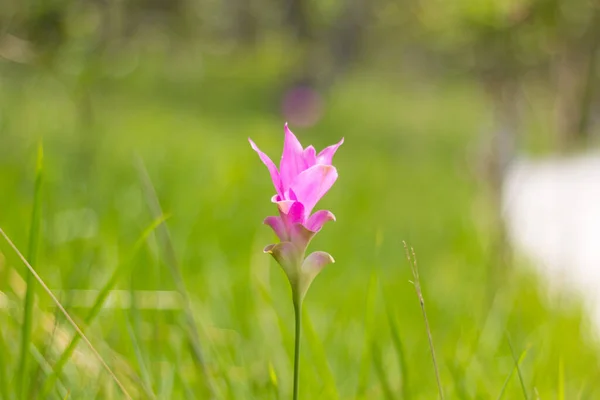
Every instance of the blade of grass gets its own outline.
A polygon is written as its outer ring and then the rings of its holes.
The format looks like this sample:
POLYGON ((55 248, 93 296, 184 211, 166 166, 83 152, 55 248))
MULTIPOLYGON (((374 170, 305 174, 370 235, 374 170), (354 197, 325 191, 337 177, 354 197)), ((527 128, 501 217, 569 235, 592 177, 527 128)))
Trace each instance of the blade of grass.
POLYGON ((432 335, 425 307, 424 297, 423 297, 419 278, 418 267, 416 256, 414 249, 411 247, 410 252, 407 244, 404 242, 406 256, 412 271, 414 281, 413 283, 420 305, 426 328, 429 344, 432 359, 439 393, 439 399, 444 400, 444 395, 441 383, 438 365, 436 359, 432 335))
POLYGON ((457 364, 450 359, 446 359, 446 364, 450 373, 451 373, 454 384, 454 390, 456 394, 456 398, 463 400, 468 400, 470 397, 467 392, 464 381, 465 381, 465 377, 464 370, 461 370, 457 364))
MULTIPOLYGON (((29 350, 30 355, 35 362, 36 370, 43 374, 51 372, 51 367, 47 360, 47 357, 36 347, 34 343, 30 343, 29 350)), ((10 319, 6 325, 2 325, 4 329, 14 329, 15 332, 20 326, 18 319, 17 312, 14 312, 15 315, 10 319)), ((59 381, 56 387, 56 392, 52 398, 61 398, 66 392, 65 386, 59 381)), ((10 394, 11 399, 17 394, 15 386, 10 394)), ((23 295, 17 300, 23 300, 26 292, 25 288, 23 288, 23 295)), ((14 382, 7 380, 5 384, 9 385, 14 382)), ((0 396, 3 400, 9 400, 8 394, 5 398, 0 396)), ((30 382, 33 386, 34 379, 30 382)), ((27 399, 32 399, 36 397, 30 397, 27 399)), ((9 386, 7 387, 3 389, 8 390, 9 386)), ((23 279, 23 285, 25 285, 25 281, 23 279)))
POLYGON ((358 385, 357 390, 356 397, 359 398, 363 397, 366 391, 368 383, 371 367, 371 358, 370 354, 372 338, 372 334, 374 315, 375 302, 377 282, 377 276, 374 269, 371 274, 367 292, 365 315, 365 339, 361 361, 359 369, 358 385))
POLYGON ((324 386, 324 392, 323 396, 328 399, 338 399, 339 397, 334 378, 328 363, 324 348, 317 334, 307 311, 304 311, 302 316, 303 320, 304 333, 311 352, 313 356, 313 366, 317 370, 319 377, 323 380, 324 386))
POLYGON ((558 377, 558 400, 565 400, 565 387, 564 378, 565 380, 564 371, 564 362, 562 356, 561 356, 559 360, 558 377))
POLYGON ((280 397, 279 387, 278 382, 277 373, 271 361, 269 361, 268 364, 268 369, 269 381, 271 385, 272 391, 274 398, 279 399, 280 397))
MULTIPOLYGON (((152 399, 156 399, 156 395, 152 392, 152 379, 149 372, 145 361, 135 332, 131 322, 127 316, 126 319, 126 328, 132 344, 135 356, 141 376, 143 383, 143 388, 147 396, 152 399)), ((135 301, 132 300, 132 309, 134 306, 135 301)))
POLYGON ((126 323, 129 336, 132 343, 136 359, 141 376, 142 386, 148 397, 152 399, 156 399, 156 396, 154 392, 153 380, 152 375, 147 366, 143 351, 137 338, 140 336, 140 322, 141 318, 134 290, 134 279, 132 278, 130 286, 130 294, 131 298, 130 309, 131 320, 126 314, 126 323))
MULTIPOLYGON (((33 343, 29 345, 29 350, 35 360, 38 364, 42 372, 46 374, 50 374, 52 372, 52 368, 42 353, 41 353, 33 343)), ((65 386, 59 381, 56 386, 59 398, 64 398, 68 392, 65 386)))
MULTIPOLYGON (((254 282, 253 286, 256 290, 260 299, 265 303, 265 308, 271 310, 272 312, 273 323, 277 325, 284 347, 288 349, 292 347, 292 335, 285 322, 287 322, 277 310, 275 302, 272 296, 272 293, 268 286, 268 276, 261 280, 258 273, 254 273, 252 278, 254 282)), ((276 393, 275 398, 282 398, 282 388, 284 385, 279 383, 279 378, 277 386, 272 386, 276 393)), ((276 373, 275 367, 273 366, 274 373, 276 373)), ((283 371, 279 376, 284 376, 283 371)))
MULTIPOLYGON (((185 370, 185 364, 182 360, 180 352, 177 352, 173 367, 176 371, 176 375, 185 395, 185 399, 191 399, 195 400, 196 398, 193 391, 185 377, 184 368, 185 370)), ((163 399, 165 400, 169 400, 173 398, 173 385, 171 388, 171 393, 165 393, 163 399)), ((230 396, 229 398, 236 398, 230 396)))
MULTIPOLYGON (((216 388, 212 380, 207 364, 206 364, 199 333, 191 306, 191 301, 182 276, 181 270, 171 238, 170 233, 165 223, 157 229, 157 238, 162 246, 165 264, 167 265, 177 290, 183 299, 188 338, 192 346, 193 359, 204 375, 205 384, 211 398, 216 398, 216 388)), ((155 190, 144 164, 140 157, 137 157, 137 165, 139 174, 147 204, 153 217, 160 216, 163 212, 155 190)))
MULTIPOLYGON (((42 353, 45 359, 48 359, 52 347, 54 343, 55 338, 60 321, 61 317, 60 311, 57 308, 54 312, 54 318, 53 325, 51 333, 48 337, 44 346, 42 353)), ((33 399, 37 397, 37 393, 40 388, 39 383, 42 377, 42 367, 40 364, 34 374, 34 384, 31 383, 27 399, 33 399)), ((69 303, 64 301, 62 295, 59 297, 59 301, 68 309, 69 303)), ((45 373, 46 376, 51 374, 45 373)), ((63 281, 60 278, 59 281, 63 281)))
POLYGON ((119 387, 127 399, 132 399, 127 390, 100 354, 86 336, 81 329, 60 302, 54 294, 27 260, 12 241, 6 234, 2 228, 0 228, 0 233, 12 249, 17 255, 42 287, 61 311, 65 317, 96 357, 103 367, 108 373, 109 375, 119 387))
MULTIPOLYGON (((130 256, 126 260, 123 265, 118 265, 110 278, 101 290, 88 314, 84 320, 85 325, 88 326, 92 323, 102 308, 106 299, 123 274, 128 271, 135 257, 151 233, 169 217, 162 215, 152 222, 141 234, 135 243, 130 256)), ((73 337, 67 348, 63 352, 54 366, 53 373, 47 379, 42 388, 41 395, 42 399, 47 394, 54 384, 58 376, 61 374, 64 367, 69 360, 81 339, 80 335, 76 333, 73 337)))
POLYGON ((396 319, 392 309, 392 302, 389 298, 387 291, 384 288, 382 291, 384 298, 385 307, 389 325, 390 326, 392 341, 396 355, 399 369, 401 374, 401 388, 402 398, 406 400, 410 399, 410 395, 407 364, 405 354, 396 319))
MULTIPOLYGON (((28 386, 27 381, 27 375, 29 355, 29 345, 31 341, 33 312, 33 306, 35 295, 35 280, 32 272, 26 272, 27 289, 24 304, 24 312, 21 335, 21 340, 20 355, 17 379, 17 387, 20 394, 18 398, 25 398, 28 386)), ((41 215, 41 193, 43 170, 43 148, 40 142, 38 146, 36 172, 33 202, 30 225, 28 249, 27 253, 30 266, 35 266, 37 263, 37 258, 39 243, 39 235, 41 215)))
POLYGON ((171 399, 174 391, 174 386, 176 373, 178 369, 171 366, 164 362, 161 366, 161 380, 160 378, 161 385, 159 395, 160 399, 171 399))
MULTIPOLYGON (((56 324, 55 319, 55 314, 44 311, 35 304, 35 310, 40 328, 45 334, 50 335, 53 329, 57 328, 57 340, 54 346, 54 352, 63 353, 69 342, 66 338, 73 336, 66 328, 61 326, 61 323, 56 324)), ((97 343, 96 348, 102 347, 106 353, 113 361, 113 371, 119 371, 122 376, 129 379, 131 383, 136 384, 141 387, 141 379, 130 366, 127 360, 100 337, 95 337, 94 340, 97 343)), ((77 368, 96 375, 98 368, 102 368, 101 364, 96 358, 92 351, 87 348, 80 348, 78 352, 74 353, 73 365, 77 368)), ((26 288, 25 280, 12 268, 8 281, 10 287, 18 300, 24 299, 26 288)), ((13 314, 16 314, 8 321, 15 324, 15 329, 18 329, 20 325, 17 321, 18 317, 13 307, 13 314)), ((70 325, 69 321, 65 319, 68 325, 70 325)), ((66 307, 61 302, 62 308, 66 307)), ((2 325, 4 329, 7 325, 2 325)))
POLYGON ((9 364, 6 359, 8 357, 8 353, 4 339, 3 335, 0 331, 0 394, 3 400, 8 400, 12 399, 12 396, 9 396, 8 387, 9 382, 7 378, 7 370, 6 368, 9 364))
POLYGON ((496 400, 500 400, 502 399, 509 382, 517 368, 525 358, 527 354, 528 350, 529 349, 525 349, 521 354, 518 360, 518 363, 511 370, 509 374, 505 380, 499 395, 496 400))
POLYGON ((371 351, 376 374, 379 379, 382 391, 383 391, 383 398, 390 400, 394 400, 395 397, 388 381, 384 366, 381 357, 381 351, 374 340, 371 346, 371 351))
POLYGON ((506 338, 511 351, 512 358, 513 358, 518 375, 522 390, 525 399, 527 400, 528 398, 527 392, 521 371, 520 366, 519 360, 517 358, 510 337, 510 336, 507 332, 506 338))

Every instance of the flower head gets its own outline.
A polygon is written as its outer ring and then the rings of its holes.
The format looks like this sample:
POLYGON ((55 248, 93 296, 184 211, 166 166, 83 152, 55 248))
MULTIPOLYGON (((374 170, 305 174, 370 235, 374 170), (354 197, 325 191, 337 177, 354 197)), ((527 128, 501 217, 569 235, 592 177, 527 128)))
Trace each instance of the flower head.
MULTIPOLYGON (((329 190, 338 178, 337 169, 332 164, 332 159, 337 150, 343 144, 344 139, 326 148, 317 154, 313 146, 303 147, 285 123, 283 152, 279 168, 249 139, 251 145, 268 169, 276 191, 271 201, 277 204, 280 216, 266 217, 265 223, 273 229, 282 243, 268 246, 264 251, 273 255, 286 272, 293 288, 296 283, 301 286, 306 286, 302 283, 310 275, 309 283, 323 265, 334 261, 327 253, 317 252, 304 258, 306 248, 314 235, 321 229, 325 222, 335 220, 335 216, 329 211, 323 210, 312 212, 317 203, 329 190)), ((306 288, 299 289, 304 294, 306 288)))

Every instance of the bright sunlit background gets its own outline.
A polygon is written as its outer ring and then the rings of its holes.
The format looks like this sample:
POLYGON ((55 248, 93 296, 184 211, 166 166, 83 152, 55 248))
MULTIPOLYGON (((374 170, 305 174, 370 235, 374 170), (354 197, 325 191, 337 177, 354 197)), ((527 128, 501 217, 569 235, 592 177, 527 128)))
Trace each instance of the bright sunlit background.
MULTIPOLYGON (((434 399, 438 392, 426 329, 402 241, 415 249, 443 389, 447 399, 592 399, 600 397, 597 328, 582 285, 599 275, 600 256, 588 258, 574 284, 563 287, 547 277, 546 263, 563 265, 566 277, 578 261, 578 239, 565 242, 575 255, 559 258, 562 239, 543 241, 540 235, 570 227, 561 238, 582 237, 593 249, 600 240, 600 223, 583 231, 569 222, 587 219, 585 205, 600 205, 595 177, 574 188, 559 184, 581 174, 560 162, 590 151, 598 140, 600 8, 588 0, 455 0, 326 0, 10 0, 0 3, 0 226, 36 269, 135 399, 254 399, 291 398, 294 320, 289 285, 279 266, 261 250, 276 239, 262 219, 277 212, 269 198, 275 193, 267 171, 247 141, 249 136, 274 160, 280 159, 285 121, 305 146, 313 144, 318 150, 346 138, 334 159, 340 178, 319 205, 338 217, 315 238, 310 249, 328 251, 337 260, 316 278, 305 301, 300 396, 304 399, 434 399), (554 175, 535 175, 537 162, 552 162, 560 181, 553 190, 536 190, 536 178, 554 181, 554 175), (563 203, 543 208, 559 192, 563 203)), ((15 252, 0 239, 0 399, 121 399, 123 394, 83 340, 67 351, 75 331, 39 284, 35 284, 15 252)))

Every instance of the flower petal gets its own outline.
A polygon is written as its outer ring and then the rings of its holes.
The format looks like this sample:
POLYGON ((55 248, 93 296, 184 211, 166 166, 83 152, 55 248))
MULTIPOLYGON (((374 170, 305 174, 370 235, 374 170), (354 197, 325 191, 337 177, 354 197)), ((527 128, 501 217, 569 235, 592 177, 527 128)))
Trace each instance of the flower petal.
POLYGON ((253 150, 257 152, 261 160, 267 167, 269 171, 274 185, 277 192, 280 196, 283 196, 283 192, 281 186, 281 181, 279 172, 276 166, 267 155, 260 150, 253 141, 249 137, 249 141, 253 150))
POLYGON ((289 130, 287 122, 284 127, 285 136, 283 152, 280 165, 280 169, 281 187, 284 192, 288 189, 300 173, 307 168, 303 155, 303 150, 302 146, 294 134, 289 130))
POLYGON ((308 230, 305 226, 300 223, 296 223, 290 227, 289 232, 290 242, 294 243, 299 249, 306 251, 307 248, 310 242, 317 232, 312 231, 308 230))
POLYGON ((301 224, 305 222, 305 208, 303 204, 295 200, 287 200, 277 201, 272 199, 279 209, 282 221, 286 224, 288 231, 292 224, 300 223, 301 224))
POLYGON ((300 173, 294 182, 292 188, 298 199, 304 206, 306 215, 309 215, 316 204, 327 192, 336 180, 338 176, 336 168, 330 165, 318 164, 300 173))
POLYGON ((314 232, 318 232, 326 222, 331 221, 335 221, 336 219, 333 213, 329 211, 325 210, 321 210, 316 212, 308 218, 306 224, 305 222, 305 227, 309 230, 314 232))
POLYGON ((315 148, 311 145, 310 144, 303 152, 303 157, 306 164, 306 168, 312 167, 312 166, 316 164, 316 152, 315 148))
POLYGON ((337 144, 329 146, 320 152, 317 157, 317 163, 320 164, 331 165, 332 163, 332 159, 337 150, 344 142, 344 138, 342 138, 337 144))
POLYGON ((299 295, 301 300, 305 297, 306 293, 314 279, 325 266, 335 262, 332 256, 325 252, 318 251, 312 253, 305 258, 301 267, 298 284, 299 295))
POLYGON ((281 241, 288 241, 288 236, 286 228, 284 222, 281 217, 275 216, 270 216, 265 219, 263 223, 271 227, 277 236, 281 241))
POLYGON ((273 202, 278 205, 277 206, 280 212, 280 214, 288 214, 290 209, 292 206, 296 201, 292 200, 285 200, 277 201, 272 199, 272 203, 273 202))
POLYGON ((299 223, 301 224, 304 222, 305 208, 301 202, 295 201, 289 209, 287 214, 285 218, 288 223, 293 224, 299 223))
POLYGON ((298 248, 293 244, 289 242, 281 242, 281 243, 269 245, 264 248, 264 252, 272 255, 283 269, 294 289, 298 280, 299 267, 301 264, 301 257, 302 255, 298 248))
POLYGON ((307 256, 304 261, 301 268, 303 273, 315 274, 315 275, 319 272, 327 265, 336 262, 331 255, 325 252, 321 251, 316 251, 307 256))

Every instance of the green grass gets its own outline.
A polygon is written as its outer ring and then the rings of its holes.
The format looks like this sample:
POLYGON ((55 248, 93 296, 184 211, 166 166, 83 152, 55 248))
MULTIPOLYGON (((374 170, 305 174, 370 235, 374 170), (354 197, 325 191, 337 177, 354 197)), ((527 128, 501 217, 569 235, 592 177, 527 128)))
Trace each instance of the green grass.
MULTIPOLYGON (((261 219, 276 212, 269 200, 273 191, 267 172, 247 143, 248 136, 275 159, 280 151, 284 119, 278 113, 278 83, 289 67, 280 53, 251 57, 206 59, 201 72, 186 64, 162 64, 148 55, 137 71, 124 78, 98 77, 87 89, 94 109, 91 120, 82 118, 68 88, 47 72, 8 67, 0 79, 0 225, 22 250, 27 249, 35 187, 36 145, 44 139, 44 181, 37 270, 53 290, 63 290, 65 305, 135 398, 205 398, 207 375, 218 398, 287 399, 291 395, 293 352, 293 310, 287 278, 261 249, 275 239, 261 219), (126 310, 82 307, 68 297, 73 289, 172 291, 189 295, 191 310, 132 307, 126 310), (148 184, 140 179, 135 156, 142 158, 162 211, 148 210, 148 184), (157 230, 137 245, 140 235, 163 212, 169 215, 169 237, 157 230), (198 365, 197 344, 201 343, 206 372, 198 365), (190 334, 191 319, 198 331, 190 334)), ((547 298, 544 286, 524 265, 506 266, 505 280, 496 283, 491 298, 486 284, 493 257, 492 211, 475 178, 473 150, 490 112, 480 94, 467 82, 433 82, 430 87, 358 71, 345 78, 326 95, 326 114, 315 128, 291 127, 303 143, 322 148, 344 136, 347 140, 334 159, 341 177, 319 206, 334 211, 338 222, 327 225, 310 246, 328 252, 337 260, 314 281, 304 305, 300 398, 435 398, 438 393, 426 333, 401 240, 406 240, 419 254, 419 271, 446 398, 523 398, 523 389, 532 398, 594 398, 600 396, 597 348, 577 301, 547 298), (518 359, 520 375, 515 373, 515 360, 505 338, 508 331, 518 359)), ((59 361, 75 332, 60 319, 60 331, 50 343, 51 330, 37 318, 54 315, 55 308, 43 291, 36 290, 30 343, 41 351, 72 399, 122 398, 118 388, 81 343, 61 369, 59 361)), ((23 299, 9 278, 14 272, 24 278, 27 272, 5 242, 0 243, 0 287, 12 307, 0 310, 0 384, 18 373, 22 332, 23 299)), ((30 350, 24 375, 39 391, 53 373, 38 372, 38 359, 30 350)), ((0 395, 6 400, 18 387, 4 383, 0 395)), ((53 385, 49 398, 65 398, 53 385)))
MULTIPOLYGON (((28 388, 30 385, 28 381, 27 369, 29 357, 29 350, 31 342, 31 335, 33 327, 33 309, 36 283, 32 273, 26 272, 26 293, 25 297, 21 336, 21 343, 19 359, 19 366, 17 378, 17 392, 20 398, 24 398, 28 397, 28 388)), ((28 260, 34 268, 37 263, 40 224, 41 218, 41 207, 43 163, 43 149, 40 143, 38 150, 36 171, 34 189, 34 193, 29 234, 28 251, 28 260)))

